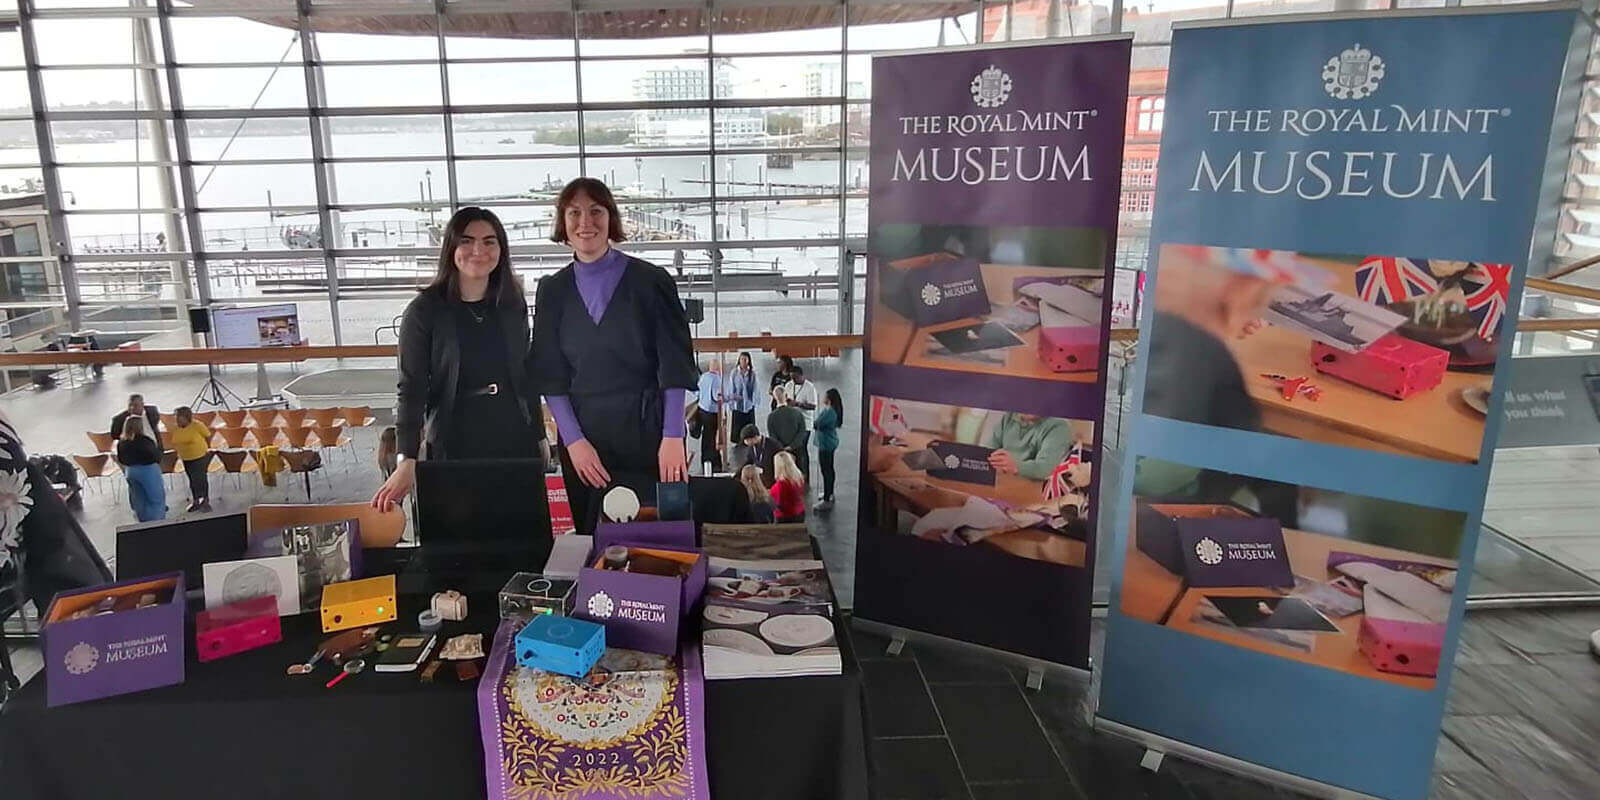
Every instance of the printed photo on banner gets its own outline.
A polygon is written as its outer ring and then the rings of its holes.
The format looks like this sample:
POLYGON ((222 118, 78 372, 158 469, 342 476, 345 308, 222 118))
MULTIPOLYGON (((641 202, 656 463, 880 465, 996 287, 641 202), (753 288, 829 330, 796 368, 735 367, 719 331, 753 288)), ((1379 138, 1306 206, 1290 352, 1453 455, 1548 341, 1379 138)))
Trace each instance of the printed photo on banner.
POLYGON ((877 397, 871 397, 866 466, 876 508, 875 529, 953 545, 992 547, 1016 556, 1071 566, 1084 566, 1093 461, 1094 425, 1087 421, 877 397))
POLYGON ((874 362, 932 369, 1094 384, 1099 375, 1102 308, 1107 289, 1103 262, 1106 245, 1103 230, 1089 228, 1000 227, 894 224, 875 227, 871 237, 872 300, 869 353, 874 362))
POLYGON ((1133 513, 1121 591, 1121 612, 1128 617, 1256 651, 1420 689, 1431 689, 1437 677, 1466 519, 1462 513, 1277 482, 1143 457, 1136 464, 1133 513))
POLYGON ((1512 266, 1376 254, 1325 254, 1168 244, 1160 247, 1143 412, 1185 422, 1278 434, 1304 440, 1459 463, 1478 462, 1500 333, 1505 323, 1512 266))

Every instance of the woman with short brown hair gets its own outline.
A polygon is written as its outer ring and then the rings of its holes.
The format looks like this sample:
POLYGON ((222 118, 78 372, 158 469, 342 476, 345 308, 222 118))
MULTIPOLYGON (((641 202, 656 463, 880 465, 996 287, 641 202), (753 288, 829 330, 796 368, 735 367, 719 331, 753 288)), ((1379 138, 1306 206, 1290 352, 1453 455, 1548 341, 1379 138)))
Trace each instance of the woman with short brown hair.
POLYGON ((558 196, 553 240, 573 247, 574 262, 538 284, 535 301, 532 373, 558 425, 561 461, 578 532, 589 533, 598 520, 600 492, 613 483, 670 482, 687 480, 684 408, 685 392, 697 388, 699 371, 693 356, 688 320, 673 278, 662 268, 612 248, 612 243, 624 241, 619 209, 607 185, 595 178, 580 178, 569 183, 558 196))

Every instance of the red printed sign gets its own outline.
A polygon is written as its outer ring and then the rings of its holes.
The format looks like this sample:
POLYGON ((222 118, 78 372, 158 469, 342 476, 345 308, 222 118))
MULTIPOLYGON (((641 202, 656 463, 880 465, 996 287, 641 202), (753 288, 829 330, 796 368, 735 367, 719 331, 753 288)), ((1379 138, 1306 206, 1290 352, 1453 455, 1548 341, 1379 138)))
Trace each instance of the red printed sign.
POLYGON ((560 475, 546 475, 548 504, 549 508, 553 535, 561 535, 575 532, 575 525, 564 482, 564 477, 560 475))

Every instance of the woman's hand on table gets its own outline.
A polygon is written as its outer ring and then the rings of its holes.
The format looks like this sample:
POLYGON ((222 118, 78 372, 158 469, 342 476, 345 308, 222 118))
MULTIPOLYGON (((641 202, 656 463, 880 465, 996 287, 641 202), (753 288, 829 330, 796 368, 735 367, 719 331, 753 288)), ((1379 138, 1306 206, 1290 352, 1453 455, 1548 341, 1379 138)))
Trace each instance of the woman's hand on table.
POLYGON ((993 450, 988 459, 991 466, 998 472, 1006 474, 1014 474, 1018 472, 1017 464, 1011 454, 1003 448, 993 450))
POLYGON ((659 480, 663 482, 678 482, 686 480, 687 476, 686 456, 683 438, 663 437, 658 452, 659 480))
POLYGON ((567 446, 568 454, 580 480, 586 485, 595 488, 603 488, 611 482, 611 477, 604 467, 593 445, 585 438, 567 446))

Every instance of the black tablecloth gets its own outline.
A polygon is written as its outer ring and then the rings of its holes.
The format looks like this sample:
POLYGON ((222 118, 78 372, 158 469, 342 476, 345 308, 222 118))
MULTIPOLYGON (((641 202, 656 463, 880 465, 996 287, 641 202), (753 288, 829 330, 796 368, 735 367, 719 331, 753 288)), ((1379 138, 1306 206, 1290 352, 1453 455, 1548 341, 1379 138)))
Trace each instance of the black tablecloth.
MULTIPOLYGON (((47 709, 42 674, 25 686, 0 717, 0 795, 10 800, 131 797, 326 798, 483 798, 485 777, 474 692, 478 682, 456 683, 442 668, 439 683, 421 684, 417 673, 360 673, 327 690, 324 685, 336 672, 324 663, 312 676, 286 677, 285 666, 308 658, 322 638, 315 614, 284 618, 284 642, 202 665, 189 652, 185 684, 75 705, 47 709)), ((859 677, 843 635, 845 674, 838 676, 705 682, 708 765, 713 796, 720 799, 773 798, 866 800, 867 784, 859 677)), ((442 635, 493 630, 494 600, 472 597, 472 620, 445 624, 442 635)), ((424 598, 410 595, 401 605, 401 620, 414 620, 424 598)))

